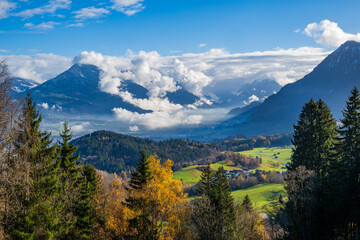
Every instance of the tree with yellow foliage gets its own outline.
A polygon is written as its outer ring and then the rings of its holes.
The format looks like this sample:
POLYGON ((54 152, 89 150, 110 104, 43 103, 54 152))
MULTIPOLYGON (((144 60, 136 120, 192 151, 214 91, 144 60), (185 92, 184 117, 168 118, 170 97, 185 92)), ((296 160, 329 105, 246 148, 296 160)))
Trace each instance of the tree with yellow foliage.
POLYGON ((128 191, 127 204, 130 210, 129 215, 129 238, 143 240, 147 240, 158 239, 162 240, 179 239, 184 239, 188 238, 188 232, 185 225, 190 221, 189 210, 189 206, 186 200, 186 194, 183 193, 181 181, 173 179, 173 172, 172 170, 173 162, 169 160, 162 164, 159 158, 155 155, 148 157, 142 151, 142 156, 137 167, 137 171, 133 174, 128 191))

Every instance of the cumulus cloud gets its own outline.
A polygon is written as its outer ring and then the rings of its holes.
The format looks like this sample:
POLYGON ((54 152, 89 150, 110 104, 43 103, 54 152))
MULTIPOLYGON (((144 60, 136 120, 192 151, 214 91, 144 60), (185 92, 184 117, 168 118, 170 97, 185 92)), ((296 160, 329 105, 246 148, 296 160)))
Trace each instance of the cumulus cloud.
POLYGON ((72 59, 65 57, 52 54, 37 54, 33 55, 0 55, 0 59, 5 59, 8 65, 10 73, 15 77, 18 77, 26 79, 31 79, 41 83, 54 77, 66 70, 70 67, 72 63, 72 59))
POLYGON ((134 124, 142 126, 149 130, 152 130, 162 128, 168 128, 176 126, 197 125, 201 123, 203 116, 201 115, 188 115, 183 111, 178 111, 171 113, 163 111, 159 111, 150 113, 140 114, 135 112, 131 112, 125 109, 121 108, 114 108, 113 110, 118 120, 123 121, 130 124, 134 124))
POLYGON ((74 17, 77 19, 91 19, 103 17, 109 14, 110 12, 110 11, 104 8, 86 7, 88 8, 83 8, 77 11, 75 11, 72 13, 76 15, 74 17))
POLYGON ((308 36, 314 38, 316 42, 324 45, 331 46, 339 46, 343 43, 349 40, 351 40, 360 41, 360 33, 353 34, 344 32, 338 25, 339 24, 326 19, 317 24, 316 22, 308 24, 306 28, 304 29, 304 33, 308 36))
POLYGON ((0 0, 0 19, 4 19, 8 17, 9 16, 9 12, 14 9, 16 8, 16 4, 12 2, 5 0, 0 0))
POLYGON ((54 28, 54 26, 58 25, 61 23, 50 21, 48 22, 43 22, 39 24, 36 25, 32 23, 27 23, 23 25, 26 27, 32 29, 45 30, 49 30, 54 28))
POLYGON ((53 14, 58 10, 61 9, 69 9, 72 2, 69 0, 50 0, 47 4, 37 8, 29 9, 14 14, 14 16, 17 16, 26 18, 30 18, 36 15, 53 14))
POLYGON ((42 103, 37 105, 45 109, 46 111, 47 109, 48 111, 49 107, 48 103, 42 103))
POLYGON ((111 1, 113 4, 112 9, 123 13, 129 16, 133 15, 145 9, 145 6, 141 3, 145 0, 111 0, 111 1))
POLYGON ((82 132, 86 130, 86 128, 90 126, 91 125, 90 122, 86 121, 88 122, 83 122, 79 124, 74 125, 70 127, 73 132, 82 132))

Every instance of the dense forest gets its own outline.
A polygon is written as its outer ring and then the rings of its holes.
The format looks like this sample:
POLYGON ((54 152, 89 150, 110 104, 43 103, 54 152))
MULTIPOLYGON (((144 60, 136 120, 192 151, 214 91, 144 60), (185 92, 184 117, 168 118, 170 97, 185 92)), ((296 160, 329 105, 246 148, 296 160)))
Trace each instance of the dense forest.
POLYGON ((210 163, 218 161, 224 156, 219 156, 221 151, 237 151, 250 150, 257 147, 269 147, 290 145, 292 134, 288 133, 261 137, 245 138, 234 137, 214 143, 205 143, 196 141, 192 141, 180 139, 172 139, 161 141, 156 141, 149 139, 135 137, 109 131, 96 131, 96 132, 83 136, 72 141, 72 144, 78 145, 78 153, 80 153, 82 163, 90 163, 98 169, 113 173, 122 173, 120 171, 133 170, 140 156, 140 151, 143 150, 150 154, 156 154, 163 162, 170 158, 174 163, 173 169, 177 170, 196 163, 210 163))
POLYGON ((118 173, 125 170, 134 169, 140 156, 140 151, 143 150, 150 154, 155 154, 164 161, 170 159, 176 164, 192 161, 209 157, 213 151, 209 146, 209 144, 199 142, 176 139, 172 139, 158 142, 153 140, 129 136, 118 133, 107 131, 98 131, 91 134, 75 139, 72 143, 77 145, 83 163, 90 163, 98 169, 113 173, 113 172, 118 173))

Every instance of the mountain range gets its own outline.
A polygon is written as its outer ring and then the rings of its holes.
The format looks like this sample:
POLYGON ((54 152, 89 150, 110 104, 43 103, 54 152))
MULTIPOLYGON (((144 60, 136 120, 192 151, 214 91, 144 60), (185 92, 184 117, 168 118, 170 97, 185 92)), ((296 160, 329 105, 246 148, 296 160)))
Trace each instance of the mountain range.
POLYGON ((356 86, 360 88, 360 43, 353 41, 349 41, 343 44, 326 58, 308 74, 301 79, 293 83, 286 85, 277 93, 267 98, 263 103, 248 111, 244 112, 225 122, 219 125, 227 124, 226 128, 222 130, 224 135, 231 132, 238 132, 250 136, 287 132, 293 130, 293 124, 296 123, 302 107, 305 103, 311 99, 317 100, 321 98, 330 108, 335 118, 338 120, 342 117, 342 111, 352 88, 356 86))
MULTIPOLYGON (((255 81, 235 87, 233 91, 223 95, 211 108, 234 106, 228 115, 228 120, 191 129, 178 128, 166 130, 154 130, 144 134, 148 136, 162 138, 170 135, 174 137, 180 136, 195 139, 203 139, 222 138, 238 134, 242 134, 248 137, 281 133, 292 131, 293 125, 297 120, 303 105, 312 98, 316 101, 320 98, 328 104, 337 121, 341 118, 341 113, 351 89, 355 86, 360 87, 360 43, 353 41, 347 41, 327 57, 307 75, 295 82, 282 87, 274 81, 270 80, 255 81)), ((14 80, 14 89, 17 95, 22 95, 27 90, 31 91, 33 97, 42 108, 46 120, 57 115, 60 111, 77 116, 77 119, 86 120, 82 115, 111 115, 113 108, 122 108, 132 112, 141 113, 147 113, 152 112, 125 101, 119 96, 101 91, 99 86, 101 70, 94 65, 76 64, 56 77, 38 85, 36 82, 18 78, 14 80)), ((167 92, 165 96, 171 103, 185 105, 192 104, 199 100, 199 97, 187 91, 183 88, 179 88, 176 92, 167 92)), ((144 99, 148 98, 149 91, 144 87, 131 81, 122 81, 121 90, 130 92, 136 99, 144 99)), ((91 130, 115 130, 119 123, 109 124, 102 122, 91 130)))

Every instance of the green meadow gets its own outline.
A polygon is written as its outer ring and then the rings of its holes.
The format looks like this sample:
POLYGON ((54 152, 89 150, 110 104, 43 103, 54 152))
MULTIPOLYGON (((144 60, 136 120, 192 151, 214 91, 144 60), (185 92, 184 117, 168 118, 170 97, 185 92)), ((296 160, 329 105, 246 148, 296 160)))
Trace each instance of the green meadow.
POLYGON ((278 202, 280 194, 285 198, 286 194, 283 184, 260 184, 246 189, 237 190, 232 192, 233 197, 240 202, 244 199, 245 195, 248 195, 253 203, 253 207, 256 208, 261 208, 268 204, 278 202))
MULTIPOLYGON (((256 157, 257 156, 262 158, 262 165, 257 169, 261 170, 272 171, 284 171, 287 169, 284 169, 286 163, 290 161, 291 157, 292 151, 291 147, 274 147, 272 148, 256 148, 252 150, 239 152, 241 154, 248 156, 256 157)), ((182 180, 184 185, 193 185, 195 184, 200 180, 201 172, 199 168, 204 167, 204 165, 194 165, 182 169, 178 171, 174 172, 174 179, 178 179, 182 180)), ((210 165, 215 170, 222 166, 226 170, 241 170, 241 168, 227 165, 226 161, 221 161, 210 165)))

